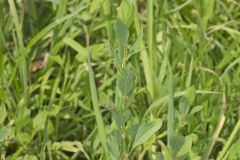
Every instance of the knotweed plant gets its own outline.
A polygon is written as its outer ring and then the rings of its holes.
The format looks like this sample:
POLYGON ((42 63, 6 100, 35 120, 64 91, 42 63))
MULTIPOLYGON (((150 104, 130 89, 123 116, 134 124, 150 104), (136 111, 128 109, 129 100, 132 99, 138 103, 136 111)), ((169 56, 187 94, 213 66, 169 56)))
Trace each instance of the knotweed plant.
POLYGON ((238 160, 240 156, 240 142, 239 138, 240 120, 239 98, 240 70, 239 13, 240 9, 239 0, 84 0, 0 0, 0 160, 7 160, 136 160, 207 160, 211 159, 224 160, 238 160))
MULTIPOLYGON (((153 119, 152 121, 145 124, 140 122, 142 120, 135 118, 131 111, 131 104, 134 98, 136 91, 136 84, 137 79, 136 76, 136 72, 130 62, 131 55, 137 50, 138 50, 140 37, 138 37, 134 44, 129 45, 128 41, 129 37, 129 33, 128 26, 130 26, 133 20, 134 14, 134 6, 132 1, 123 1, 120 6, 119 10, 118 17, 114 25, 114 29, 116 38, 116 41, 118 45, 118 50, 116 53, 110 45, 110 52, 114 59, 114 63, 116 68, 117 74, 116 87, 115 94, 115 103, 112 111, 113 119, 115 120, 111 127, 110 137, 108 140, 108 150, 109 148, 111 158, 116 160, 131 159, 131 155, 134 151, 134 149, 148 140, 161 127, 162 123, 160 119, 153 119)), ((141 37, 141 34, 137 35, 141 37)))

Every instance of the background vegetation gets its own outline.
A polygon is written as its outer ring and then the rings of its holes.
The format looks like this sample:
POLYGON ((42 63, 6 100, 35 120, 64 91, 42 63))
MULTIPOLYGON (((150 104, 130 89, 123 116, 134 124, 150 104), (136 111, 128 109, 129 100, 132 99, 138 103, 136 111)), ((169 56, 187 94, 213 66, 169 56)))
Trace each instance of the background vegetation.
POLYGON ((226 159, 235 160, 240 159, 239 121, 240 89, 240 57, 240 34, 239 30, 240 4, 237 0, 177 0, 171 1, 161 0, 14 0, 0 0, 0 156, 2 160, 20 160, 101 159, 105 160, 148 159, 158 160, 185 159, 197 160, 204 159, 226 159))

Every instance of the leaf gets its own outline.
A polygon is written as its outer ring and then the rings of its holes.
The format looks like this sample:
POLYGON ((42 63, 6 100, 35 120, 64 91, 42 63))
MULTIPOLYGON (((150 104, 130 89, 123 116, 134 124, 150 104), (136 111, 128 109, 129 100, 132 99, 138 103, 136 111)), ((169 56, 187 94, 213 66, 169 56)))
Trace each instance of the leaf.
POLYGON ((162 154, 158 152, 156 156, 156 160, 164 160, 164 158, 162 154))
POLYGON ((196 94, 196 90, 194 86, 191 86, 188 90, 186 96, 188 98, 190 106, 191 105, 192 105, 195 99, 196 94))
POLYGON ((91 3, 90 11, 88 12, 93 13, 100 9, 102 1, 103 0, 93 0, 92 5, 91 3))
POLYGON ((16 135, 16 140, 21 143, 23 144, 26 143, 30 142, 32 140, 32 136, 30 134, 22 132, 17 132, 16 135))
POLYGON ((124 124, 128 121, 131 116, 131 112, 128 110, 127 110, 123 113, 122 114, 115 111, 114 110, 113 115, 115 119, 117 126, 120 127, 124 126, 124 124))
POLYGON ((33 122, 33 128, 35 132, 44 128, 45 126, 46 121, 47 117, 47 113, 45 111, 41 111, 36 115, 38 116, 34 117, 33 122))
POLYGON ((135 86, 135 79, 136 77, 134 72, 130 67, 126 67, 124 68, 123 69, 121 74, 120 72, 118 87, 120 91, 121 96, 122 96, 126 97, 130 95, 130 94, 133 90, 135 86))
POLYGON ((108 148, 110 152, 110 157, 111 155, 112 159, 120 159, 120 154, 121 156, 120 150, 121 150, 120 148, 122 147, 123 143, 120 132, 118 131, 120 130, 113 130, 109 136, 109 141, 107 143, 108 148))
POLYGON ((89 156, 84 149, 81 142, 77 141, 64 141, 60 142, 54 142, 53 144, 53 148, 57 150, 61 150, 75 153, 81 151, 87 159, 90 159, 89 156))
MULTIPOLYGON (((76 51, 78 52, 76 56, 74 57, 80 62, 85 62, 87 58, 86 53, 86 48, 85 48, 76 41, 73 39, 69 37, 65 37, 63 40, 65 44, 66 44, 71 47, 76 51)), ((58 57, 60 58, 54 59, 52 60, 58 61, 58 63, 62 66, 64 62, 63 61, 60 57, 59 55, 58 57)))
POLYGON ((31 119, 30 116, 30 110, 25 107, 22 107, 18 109, 17 116, 15 120, 16 125, 16 129, 20 129, 24 127, 29 124, 31 119))
POLYGON ((163 160, 173 160, 173 156, 171 151, 169 147, 162 147, 162 155, 164 156, 163 160))
POLYGON ((128 28, 127 27, 121 20, 117 20, 115 24, 114 25, 114 30, 116 34, 116 36, 120 44, 120 46, 125 46, 128 40, 129 34, 128 28))
POLYGON ((121 4, 119 9, 118 16, 127 26, 130 26, 133 21, 134 17, 134 11, 135 11, 133 3, 131 0, 123 0, 121 4))
POLYGON ((53 147, 54 149, 58 150, 62 150, 70 152, 78 152, 78 151, 83 149, 82 146, 82 144, 81 143, 76 141, 76 142, 67 141, 64 141, 60 142, 54 142, 53 147))
POLYGON ((144 149, 147 149, 151 147, 152 145, 153 143, 154 145, 154 141, 155 143, 157 138, 156 135, 151 136, 146 142, 145 141, 143 145, 144 149))
POLYGON ((162 124, 162 123, 161 119, 156 119, 151 122, 144 124, 140 125, 140 126, 137 132, 133 145, 133 149, 137 146, 142 144, 146 141, 152 136, 161 128, 162 124))
POLYGON ((240 139, 238 139, 232 146, 229 150, 229 155, 228 160, 230 160, 239 159, 240 155, 240 139))
POLYGON ((134 118, 130 121, 129 122, 127 125, 127 129, 126 134, 128 139, 129 139, 131 146, 133 146, 134 141, 137 134, 138 130, 140 126, 138 119, 136 117, 134 118))
POLYGON ((196 113, 197 112, 201 111, 204 106, 203 105, 199 105, 195 107, 191 110, 191 111, 189 115, 192 115, 196 113))
POLYGON ((125 121, 123 117, 120 113, 114 111, 113 114, 114 117, 117 125, 120 129, 123 125, 124 125, 125 121))
POLYGON ((58 55, 49 55, 49 59, 57 63, 58 63, 62 68, 64 64, 64 60, 58 55))
POLYGON ((177 157, 183 156, 189 152, 191 151, 192 143, 192 136, 190 135, 185 137, 185 141, 183 145, 179 151, 178 152, 177 157))
POLYGON ((129 50, 131 52, 136 52, 140 47, 141 42, 143 35, 143 30, 141 27, 141 32, 139 33, 138 34, 136 39, 135 42, 134 42, 129 50))
POLYGON ((170 138, 170 142, 171 150, 176 154, 177 154, 179 150, 180 150, 183 145, 185 141, 185 137, 181 135, 176 135, 170 138))
POLYGON ((120 154, 121 156, 118 145, 114 144, 112 141, 108 141, 107 143, 107 147, 108 147, 111 158, 115 160, 116 158, 116 160, 120 159, 120 154))
POLYGON ((118 53, 117 55, 116 52, 115 52, 109 42, 108 44, 109 52, 112 57, 115 58, 115 62, 116 68, 121 68, 121 57, 118 53))
POLYGON ((4 122, 7 116, 7 113, 5 105, 1 105, 3 106, 0 106, 0 124, 1 126, 4 122))
POLYGON ((28 155, 28 154, 24 156, 24 160, 37 160, 37 157, 34 155, 28 155))
POLYGON ((12 133, 12 128, 8 127, 2 127, 0 130, 0 142, 2 142, 11 136, 12 136, 13 132, 12 133))
POLYGON ((188 99, 186 97, 182 97, 180 100, 179 104, 179 108, 180 114, 181 114, 185 117, 186 117, 189 111, 190 107, 188 99))

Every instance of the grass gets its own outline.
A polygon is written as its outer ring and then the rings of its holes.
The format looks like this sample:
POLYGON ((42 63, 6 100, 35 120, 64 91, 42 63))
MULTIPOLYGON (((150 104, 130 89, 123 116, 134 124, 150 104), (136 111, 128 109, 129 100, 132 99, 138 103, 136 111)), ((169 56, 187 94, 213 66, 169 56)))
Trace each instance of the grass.
POLYGON ((114 0, 67 0, 17 1, 0 1, 0 158, 4 160, 39 159, 43 160, 82 159, 122 160, 133 159, 173 160, 224 159, 238 160, 240 156, 239 129, 240 125, 239 94, 240 75, 239 58, 239 20, 240 3, 234 0, 186 0, 167 1, 163 0, 114 0))

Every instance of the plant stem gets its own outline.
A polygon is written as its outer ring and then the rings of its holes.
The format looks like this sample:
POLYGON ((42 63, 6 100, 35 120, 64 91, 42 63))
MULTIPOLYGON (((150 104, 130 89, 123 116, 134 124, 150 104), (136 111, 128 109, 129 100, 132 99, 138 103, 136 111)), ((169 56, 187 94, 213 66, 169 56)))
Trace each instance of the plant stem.
POLYGON ((223 160, 221 159, 225 156, 224 155, 231 144, 238 131, 240 128, 240 119, 239 119, 233 130, 224 146, 222 150, 217 158, 217 160, 223 160))
POLYGON ((153 42, 153 0, 148 0, 147 3, 147 19, 148 17, 147 26, 147 40, 148 52, 150 56, 151 67, 155 66, 154 65, 154 57, 153 42))
MULTIPOLYGON (((141 48, 140 57, 143 64, 144 75, 146 80, 146 84, 149 94, 150 92, 150 97, 153 98, 154 94, 153 79, 152 77, 153 73, 152 75, 152 70, 150 64, 151 64, 149 59, 149 55, 147 54, 147 50, 144 43, 143 38, 141 38, 141 42, 140 47, 141 48)), ((136 31, 137 33, 141 33, 141 26, 138 15, 137 7, 135 7, 135 11, 134 24, 135 22, 136 31)), ((135 6, 137 6, 137 4, 135 1, 135 6)))
POLYGON ((167 128, 167 144, 169 148, 170 146, 170 140, 171 138, 174 134, 174 118, 175 118, 173 99, 173 89, 172 74, 171 67, 169 63, 169 73, 170 71, 169 78, 168 86, 169 98, 168 113, 167 128))
MULTIPOLYGON (((13 20, 16 30, 16 32, 18 40, 19 53, 21 53, 22 50, 23 52, 24 46, 23 37, 21 29, 22 29, 22 27, 19 22, 15 4, 13 0, 8 0, 10 8, 11 14, 12 14, 13 20)), ((25 106, 27 106, 28 102, 28 79, 27 66, 25 56, 21 61, 20 66, 21 82, 22 82, 24 99, 25 106)), ((21 56, 20 54, 19 57, 21 56)))
POLYGON ((103 10, 104 16, 106 20, 106 26, 108 38, 110 42, 112 41, 113 37, 113 32, 111 22, 110 23, 111 17, 111 0, 104 0, 103 6, 103 10))

